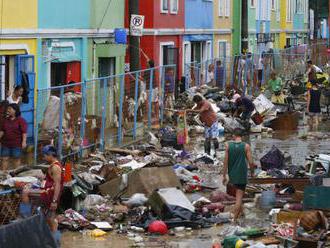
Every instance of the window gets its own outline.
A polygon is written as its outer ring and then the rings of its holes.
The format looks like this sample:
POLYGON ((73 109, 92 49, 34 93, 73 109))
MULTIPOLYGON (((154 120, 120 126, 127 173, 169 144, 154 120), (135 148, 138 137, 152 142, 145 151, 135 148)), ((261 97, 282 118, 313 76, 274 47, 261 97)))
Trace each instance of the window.
POLYGON ((309 0, 303 0, 303 3, 304 7, 303 5, 304 13, 304 23, 308 23, 308 18, 309 18, 308 14, 309 10, 309 0))
POLYGON ((169 0, 161 0, 161 13, 168 13, 169 7, 169 0))
POLYGON ((178 3, 179 5, 178 0, 170 0, 171 5, 170 12, 172 14, 177 14, 178 12, 178 7, 179 9, 178 3))
POLYGON ((293 10, 293 0, 287 0, 286 5, 287 3, 286 14, 286 21, 288 22, 292 22, 293 10))
POLYGON ((230 16, 230 1, 232 0, 226 0, 225 12, 225 16, 228 17, 230 16))
POLYGON ((257 0, 251 0, 250 3, 251 8, 255 8, 255 1, 257 0))
POLYGON ((271 9, 274 10, 276 9, 276 0, 271 0, 271 9))
POLYGON ((219 0, 219 16, 225 17, 229 17, 230 15, 230 1, 232 0, 219 0))
POLYGON ((226 57, 229 56, 230 52, 229 54, 227 43, 226 41, 218 41, 218 58, 220 58, 220 60, 224 60, 222 59, 226 57))
POLYGON ((304 13, 303 2, 306 0, 295 0, 296 2, 295 1, 296 12, 294 13, 298 13, 300 14, 304 13))
POLYGON ((277 1, 276 17, 277 22, 280 22, 281 14, 280 4, 280 0, 277 1))

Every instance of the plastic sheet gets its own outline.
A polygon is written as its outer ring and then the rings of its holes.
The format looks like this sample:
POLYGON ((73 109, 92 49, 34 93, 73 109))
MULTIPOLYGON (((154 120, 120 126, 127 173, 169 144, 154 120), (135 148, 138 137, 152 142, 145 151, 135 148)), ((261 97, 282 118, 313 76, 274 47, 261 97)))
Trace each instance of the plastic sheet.
POLYGON ((43 215, 40 214, 23 220, 21 220, 11 224, 0 227, 0 247, 13 248, 22 247, 45 248, 56 248, 57 246, 43 215))

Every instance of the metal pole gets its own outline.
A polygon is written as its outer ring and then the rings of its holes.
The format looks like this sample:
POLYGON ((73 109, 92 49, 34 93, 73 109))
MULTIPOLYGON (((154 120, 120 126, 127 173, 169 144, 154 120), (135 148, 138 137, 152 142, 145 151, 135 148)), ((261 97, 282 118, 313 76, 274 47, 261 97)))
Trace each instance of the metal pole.
MULTIPOLYGON (((130 34, 129 39, 129 50, 130 66, 130 70, 131 72, 140 70, 140 37, 136 36, 131 36, 130 34)), ((131 15, 138 15, 139 13, 139 0, 129 0, 129 15, 131 20, 131 15)))
POLYGON ((64 89, 63 86, 60 90, 60 103, 59 120, 59 126, 58 143, 58 155, 61 162, 62 159, 62 150, 63 136, 62 132, 63 124, 64 104, 64 89))
POLYGON ((150 130, 152 123, 152 107, 153 91, 153 81, 154 73, 154 69, 153 67, 150 71, 150 78, 149 91, 148 108, 148 127, 150 130))
POLYGON ((139 99, 138 95, 139 79, 139 72, 136 72, 135 75, 136 79, 135 80, 135 88, 134 103, 135 101, 134 108, 134 119, 133 134, 133 138, 135 141, 136 137, 137 121, 138 102, 138 97, 139 99))
POLYGON ((87 82, 84 80, 82 84, 82 103, 81 120, 81 125, 80 136, 81 140, 80 151, 80 156, 82 156, 82 151, 84 147, 83 148, 83 143, 85 135, 85 131, 86 121, 85 123, 86 115, 86 108, 87 104, 86 103, 87 95, 87 91, 86 86, 87 82))
POLYGON ((102 152, 104 151, 105 145, 105 130, 106 112, 106 102, 108 89, 107 88, 107 80, 105 79, 103 79, 101 84, 103 85, 103 92, 102 105, 101 110, 102 108, 102 116, 101 133, 100 146, 102 152))
POLYGON ((120 96, 119 103, 119 108, 118 123, 119 121, 118 130, 118 145, 121 145, 122 141, 122 127, 123 113, 124 89, 124 85, 125 75, 124 73, 121 77, 120 82, 120 93, 119 91, 120 96))
POLYGON ((243 54, 247 53, 248 49, 248 0, 241 0, 242 11, 241 26, 241 51, 243 54))

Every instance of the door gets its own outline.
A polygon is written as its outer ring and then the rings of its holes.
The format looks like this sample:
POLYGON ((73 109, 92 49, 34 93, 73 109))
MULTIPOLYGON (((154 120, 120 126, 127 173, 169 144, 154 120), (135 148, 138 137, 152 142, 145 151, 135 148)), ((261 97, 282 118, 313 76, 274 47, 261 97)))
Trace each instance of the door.
POLYGON ((174 47, 166 47, 166 50, 164 58, 165 58, 164 65, 174 65, 177 67, 175 68, 166 68, 165 73, 172 82, 174 86, 174 92, 176 97, 178 94, 177 81, 179 77, 179 49, 174 47), (174 75, 174 79, 173 77, 174 75))
MULTIPOLYGON (((66 83, 68 83, 72 82, 77 83, 81 82, 81 63, 77 61, 73 62, 71 62, 67 63, 66 72, 66 83)), ((75 92, 81 92, 81 88, 78 84, 78 86, 74 86, 74 88, 73 88, 75 92)))
POLYGON ((17 55, 16 58, 16 64, 15 68, 16 78, 17 85, 28 86, 28 103, 22 103, 20 107, 21 112, 23 117, 28 124, 27 141, 28 144, 33 144, 34 140, 33 135, 34 137, 34 98, 35 82, 34 59, 34 55, 17 55))
MULTIPOLYGON (((107 124, 113 126, 113 125, 115 121, 114 114, 115 116, 115 108, 116 104, 115 97, 115 86, 116 86, 114 78, 110 78, 107 82, 108 90, 107 94, 108 104, 107 102, 108 107, 108 111, 109 111, 106 116, 107 122, 107 124)), ((114 75, 115 75, 115 69, 116 71, 115 64, 116 60, 115 57, 111 57, 107 58, 99 58, 99 71, 98 75, 100 78, 104 77, 108 77, 114 75)), ((102 91, 102 89, 103 85, 101 84, 100 86, 102 91)), ((102 106, 101 102, 99 102, 99 106, 102 106)), ((99 96, 103 94, 98 94, 99 96)))

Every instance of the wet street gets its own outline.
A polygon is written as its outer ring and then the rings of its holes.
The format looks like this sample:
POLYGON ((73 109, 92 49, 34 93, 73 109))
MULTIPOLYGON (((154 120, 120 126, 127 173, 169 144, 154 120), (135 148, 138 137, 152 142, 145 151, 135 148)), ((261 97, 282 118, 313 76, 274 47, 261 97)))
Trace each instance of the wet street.
MULTIPOLYGON (((129 237, 125 234, 117 234, 115 230, 101 238, 93 238, 86 231, 82 232, 64 232, 62 235, 62 248, 79 248, 96 247, 100 248, 107 247, 162 247, 185 248, 211 247, 214 239, 221 239, 221 232, 229 229, 234 228, 234 224, 224 224, 226 225, 215 226, 211 228, 190 231, 176 232, 172 235, 158 236, 152 236, 136 233, 136 237, 129 237), (144 240, 138 244, 134 242, 138 239, 144 240)), ((275 132, 271 134, 261 133, 263 134, 252 134, 244 139, 251 144, 253 152, 253 157, 258 165, 261 157, 270 150, 273 145, 277 147, 283 152, 289 153, 292 158, 292 165, 305 165, 305 158, 309 155, 329 152, 330 138, 330 125, 328 120, 324 120, 316 131, 309 131, 309 127, 304 124, 305 120, 301 120, 298 131, 288 132, 275 132)), ((245 213, 245 217, 239 224, 242 226, 256 227, 269 226, 270 221, 267 213, 260 210, 246 208, 245 213)), ((219 168, 209 171, 208 169, 202 173, 203 177, 207 180, 217 184, 220 188, 224 189, 220 182, 220 177, 213 171, 219 171, 219 168)), ((202 149, 202 141, 200 137, 194 138, 194 143, 190 148, 198 149, 202 149)))

